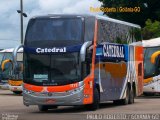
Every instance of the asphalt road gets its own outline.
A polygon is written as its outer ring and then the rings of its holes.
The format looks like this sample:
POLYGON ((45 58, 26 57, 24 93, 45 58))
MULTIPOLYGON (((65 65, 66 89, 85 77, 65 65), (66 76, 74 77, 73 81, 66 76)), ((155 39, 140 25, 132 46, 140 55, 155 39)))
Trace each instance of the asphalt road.
POLYGON ((100 119, 107 119, 105 120, 111 119, 118 119, 117 115, 126 115, 127 117, 132 115, 133 116, 128 118, 133 119, 139 119, 140 115, 144 115, 153 116, 151 117, 157 120, 160 119, 160 96, 140 97, 139 97, 135 99, 135 103, 131 105, 119 106, 115 105, 111 102, 104 103, 100 104, 100 108, 98 110, 94 111, 88 111, 84 109, 86 108, 80 107, 58 107, 60 108, 54 110, 50 110, 46 112, 39 112, 37 106, 31 106, 27 107, 23 105, 23 99, 21 95, 16 95, 11 92, 7 90, 0 90, 0 120, 18 120, 37 120, 80 120, 95 119, 93 120, 100 119), (112 117, 115 116, 116 114, 116 118, 112 117), (9 119, 4 119, 7 118, 9 119))

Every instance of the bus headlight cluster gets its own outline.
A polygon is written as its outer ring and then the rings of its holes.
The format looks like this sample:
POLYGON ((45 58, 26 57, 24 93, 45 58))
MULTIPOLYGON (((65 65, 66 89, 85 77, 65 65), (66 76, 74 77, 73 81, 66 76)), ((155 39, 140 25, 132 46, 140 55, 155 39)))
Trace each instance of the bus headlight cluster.
POLYGON ((24 89, 23 88, 23 92, 29 94, 34 94, 35 92, 30 90, 24 89))
POLYGON ((80 86, 82 87, 79 87, 75 89, 68 91, 71 95, 72 94, 76 93, 80 91, 84 88, 84 86, 80 86))

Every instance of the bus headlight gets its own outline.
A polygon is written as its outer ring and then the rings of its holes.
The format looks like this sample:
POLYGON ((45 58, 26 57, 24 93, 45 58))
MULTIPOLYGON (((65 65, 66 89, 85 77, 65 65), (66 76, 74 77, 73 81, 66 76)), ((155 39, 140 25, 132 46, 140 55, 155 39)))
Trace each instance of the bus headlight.
POLYGON ((34 94, 35 92, 30 90, 24 89, 23 90, 24 92, 28 94, 34 94))
POLYGON ((79 87, 75 89, 68 91, 70 94, 73 94, 81 91, 84 87, 85 86, 80 86, 82 87, 79 87))

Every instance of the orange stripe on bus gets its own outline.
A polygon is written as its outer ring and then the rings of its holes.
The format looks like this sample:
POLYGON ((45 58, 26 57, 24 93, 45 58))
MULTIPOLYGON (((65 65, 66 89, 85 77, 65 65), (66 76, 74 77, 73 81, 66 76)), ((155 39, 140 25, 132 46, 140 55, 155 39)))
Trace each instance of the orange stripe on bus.
POLYGON ((90 75, 88 76, 84 79, 84 85, 85 83, 84 90, 84 95, 83 104, 91 104, 93 101, 93 86, 91 89, 90 84, 90 82, 94 80, 93 79, 90 75))
POLYGON ((141 95, 143 92, 143 78, 144 74, 143 69, 143 47, 139 46, 135 46, 135 61, 136 69, 138 84, 138 95, 141 95), (141 74, 138 72, 143 72, 141 74))
POLYGON ((84 83, 85 84, 84 91, 84 95, 83 104, 92 104, 93 102, 93 92, 94 82, 94 78, 95 64, 96 49, 97 38, 97 34, 98 24, 97 19, 95 23, 94 37, 93 50, 92 59, 91 74, 87 77, 85 78, 84 83))
POLYGON ((23 80, 8 80, 8 84, 12 86, 21 86, 23 82, 23 80))
POLYGON ((92 61, 92 66, 91 73, 92 77, 94 77, 95 65, 96 49, 97 44, 96 46, 97 42, 97 37, 98 27, 98 23, 96 19, 95 25, 94 38, 93 48, 92 61))
POLYGON ((144 81, 144 85, 145 84, 150 82, 154 80, 153 79, 152 77, 150 78, 144 79, 143 83, 144 81))

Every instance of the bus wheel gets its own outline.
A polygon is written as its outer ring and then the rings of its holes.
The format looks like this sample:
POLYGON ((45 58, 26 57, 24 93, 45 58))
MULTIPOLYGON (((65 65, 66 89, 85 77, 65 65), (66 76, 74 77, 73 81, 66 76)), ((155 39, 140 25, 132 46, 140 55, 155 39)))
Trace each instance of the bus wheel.
POLYGON ((130 90, 129 99, 128 103, 131 104, 135 103, 134 102, 134 94, 133 90, 130 90))
POLYGON ((43 112, 48 110, 48 106, 42 105, 38 105, 39 111, 43 112))
POLYGON ((86 105, 86 107, 88 110, 92 110, 93 111, 99 108, 99 102, 100 98, 99 100, 99 94, 98 89, 96 89, 94 90, 93 103, 91 104, 86 105))
POLYGON ((129 96, 130 92, 128 91, 130 91, 128 87, 127 86, 126 97, 127 98, 120 100, 120 101, 122 105, 127 105, 129 102, 129 96))
POLYGON ((19 95, 17 94, 22 94, 22 91, 13 91, 13 93, 19 95))

